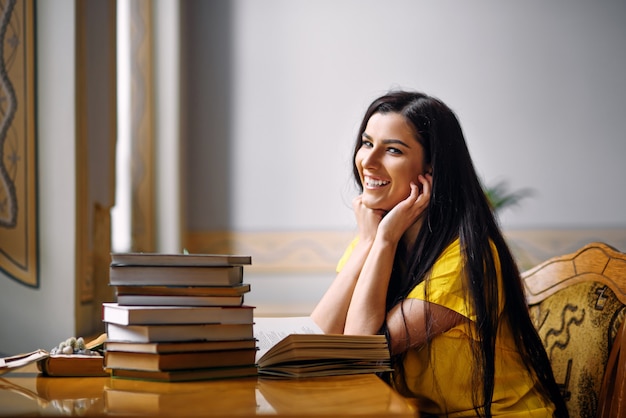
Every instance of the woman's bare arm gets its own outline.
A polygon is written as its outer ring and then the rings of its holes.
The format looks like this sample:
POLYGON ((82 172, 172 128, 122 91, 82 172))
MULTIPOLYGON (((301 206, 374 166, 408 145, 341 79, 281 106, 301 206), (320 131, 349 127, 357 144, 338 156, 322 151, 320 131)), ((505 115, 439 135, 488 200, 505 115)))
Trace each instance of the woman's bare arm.
POLYGON ((405 351, 410 347, 422 346, 427 341, 427 332, 426 311, 428 309, 431 320, 431 327, 430 331, 431 337, 445 332, 458 325, 466 319, 460 314, 445 307, 418 299, 407 298, 390 310, 387 316, 387 324, 390 340, 390 350, 392 354, 397 354, 405 351))
POLYGON ((359 239, 346 263, 313 311, 311 317, 322 330, 326 333, 339 334, 343 334, 347 314, 349 307, 357 281, 370 250, 372 243, 368 240, 359 239))
MULTIPOLYGON (((348 334, 373 334, 379 331, 386 319, 387 314, 386 299, 396 251, 399 242, 408 231, 412 230, 415 237, 421 225, 421 216, 428 205, 430 197, 430 177, 420 175, 419 179, 423 188, 423 192, 416 184, 411 183, 409 196, 398 204, 382 218, 378 226, 373 244, 354 289, 352 299, 348 310, 344 332, 348 334)), ((409 240, 414 241, 413 235, 409 240)))
POLYGON ((384 213, 366 208, 362 203, 362 196, 357 196, 352 203, 359 231, 358 240, 347 261, 310 316, 325 333, 343 334, 347 314, 353 295, 355 287, 375 239, 379 225, 384 213))
POLYGON ((380 330, 386 316, 386 297, 397 245, 397 242, 390 242, 377 235, 362 269, 358 280, 354 288, 351 302, 347 313, 344 334, 375 334, 380 330))

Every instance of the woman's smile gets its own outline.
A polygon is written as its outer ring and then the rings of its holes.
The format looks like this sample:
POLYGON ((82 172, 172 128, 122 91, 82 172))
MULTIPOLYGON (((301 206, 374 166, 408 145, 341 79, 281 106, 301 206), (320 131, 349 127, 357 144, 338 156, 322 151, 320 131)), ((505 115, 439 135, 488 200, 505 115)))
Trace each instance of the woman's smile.
POLYGON ((385 180, 379 179, 366 175, 364 177, 364 187, 365 187, 369 189, 375 189, 383 187, 388 185, 391 182, 385 180))
POLYGON ((420 184, 417 177, 425 172, 423 147, 418 141, 416 131, 402 114, 390 112, 388 113, 376 113, 370 118, 362 135, 361 147, 357 152, 355 160, 363 188, 362 203, 372 209, 388 211, 410 195, 410 183, 420 184))

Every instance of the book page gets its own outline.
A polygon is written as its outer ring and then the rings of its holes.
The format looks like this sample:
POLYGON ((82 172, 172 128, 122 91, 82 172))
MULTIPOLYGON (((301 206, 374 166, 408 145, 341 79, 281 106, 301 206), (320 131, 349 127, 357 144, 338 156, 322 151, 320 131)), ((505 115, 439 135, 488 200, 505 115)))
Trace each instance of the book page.
POLYGON ((254 331, 254 336, 257 340, 257 346, 259 350, 256 357, 258 361, 269 349, 290 334, 323 334, 323 332, 315 322, 307 315, 302 317, 259 317, 255 318, 254 331))

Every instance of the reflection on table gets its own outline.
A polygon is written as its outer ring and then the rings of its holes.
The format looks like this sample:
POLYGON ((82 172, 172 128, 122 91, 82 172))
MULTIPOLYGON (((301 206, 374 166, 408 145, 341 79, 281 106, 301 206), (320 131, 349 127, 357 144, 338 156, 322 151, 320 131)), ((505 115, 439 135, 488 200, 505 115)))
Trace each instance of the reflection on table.
POLYGON ((22 370, 1 376, 0 381, 0 416, 29 415, 70 415, 91 416, 98 415, 191 416, 250 416, 265 415, 288 416, 333 416, 342 415, 415 417, 416 413, 408 401, 400 396, 374 375, 339 376, 301 380, 282 380, 249 378, 194 382, 165 383, 106 377, 75 377, 59 378, 45 377, 33 372, 26 372, 22 370))

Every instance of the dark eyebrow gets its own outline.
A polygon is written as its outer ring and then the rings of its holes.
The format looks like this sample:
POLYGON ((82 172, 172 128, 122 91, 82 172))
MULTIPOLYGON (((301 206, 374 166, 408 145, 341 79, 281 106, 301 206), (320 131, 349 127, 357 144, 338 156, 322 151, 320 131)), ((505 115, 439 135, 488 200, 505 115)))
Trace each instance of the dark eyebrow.
MULTIPOLYGON (((386 140, 382 140, 382 143, 386 145, 391 144, 398 144, 410 149, 411 147, 406 143, 405 142, 398 139, 384 139, 386 140)), ((373 140, 374 139, 365 132, 364 133, 363 131, 362 136, 369 140, 373 140)))

